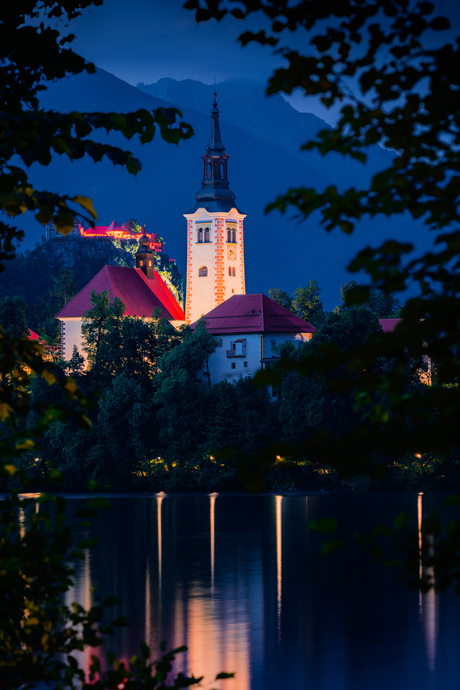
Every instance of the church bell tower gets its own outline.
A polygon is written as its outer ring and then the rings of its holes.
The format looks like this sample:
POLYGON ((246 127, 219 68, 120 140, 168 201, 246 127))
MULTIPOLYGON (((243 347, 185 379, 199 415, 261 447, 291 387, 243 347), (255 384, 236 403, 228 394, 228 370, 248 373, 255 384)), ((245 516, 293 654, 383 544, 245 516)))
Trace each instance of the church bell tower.
POLYGON ((184 215, 187 220, 187 268, 186 291, 186 323, 192 323, 235 294, 245 294, 244 252, 243 235, 243 221, 246 216, 235 205, 235 194, 230 190, 228 178, 228 155, 222 142, 219 123, 219 113, 215 92, 211 113, 211 125, 209 141, 203 157, 203 179, 201 188, 196 195, 196 202, 192 209, 184 215))

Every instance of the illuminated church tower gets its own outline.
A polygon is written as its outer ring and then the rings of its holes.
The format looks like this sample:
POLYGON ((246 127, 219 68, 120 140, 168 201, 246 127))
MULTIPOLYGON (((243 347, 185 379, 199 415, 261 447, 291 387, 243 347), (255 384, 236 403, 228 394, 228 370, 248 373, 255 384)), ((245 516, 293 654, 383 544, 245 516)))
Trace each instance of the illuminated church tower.
POLYGON ((196 202, 192 209, 184 215, 187 220, 187 275, 186 298, 186 323, 192 323, 233 295, 245 294, 244 252, 243 235, 243 220, 246 216, 237 209, 235 202, 235 195, 229 188, 227 165, 228 157, 221 139, 218 111, 215 93, 211 113, 211 126, 209 142, 203 157, 203 179, 201 188, 196 195, 196 202))

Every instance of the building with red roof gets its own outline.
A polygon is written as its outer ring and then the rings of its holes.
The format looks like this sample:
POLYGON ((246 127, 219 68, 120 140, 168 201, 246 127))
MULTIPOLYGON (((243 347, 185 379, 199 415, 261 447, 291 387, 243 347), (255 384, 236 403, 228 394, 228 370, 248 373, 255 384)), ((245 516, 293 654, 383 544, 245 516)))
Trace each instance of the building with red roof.
MULTIPOLYGON (((234 381, 241 377, 252 376, 260 369, 269 367, 278 357, 279 345, 290 342, 296 345, 309 340, 316 331, 316 328, 263 294, 247 294, 233 296, 206 314, 203 318, 208 332, 216 336, 217 346, 215 353, 210 356, 208 365, 211 386, 222 380, 234 381)), ((191 327, 196 329, 197 321, 191 327)))
POLYGON ((150 238, 145 234, 141 237, 139 250, 136 255, 136 268, 108 265, 104 266, 56 316, 61 321, 61 354, 63 359, 68 361, 72 356, 74 345, 83 355, 82 316, 93 307, 90 298, 93 290, 99 294, 107 290, 111 301, 117 296, 126 307, 125 315, 146 318, 151 318, 153 311, 159 309, 163 318, 168 320, 176 327, 184 323, 185 315, 182 308, 157 271, 153 269, 153 257, 150 247, 150 238))

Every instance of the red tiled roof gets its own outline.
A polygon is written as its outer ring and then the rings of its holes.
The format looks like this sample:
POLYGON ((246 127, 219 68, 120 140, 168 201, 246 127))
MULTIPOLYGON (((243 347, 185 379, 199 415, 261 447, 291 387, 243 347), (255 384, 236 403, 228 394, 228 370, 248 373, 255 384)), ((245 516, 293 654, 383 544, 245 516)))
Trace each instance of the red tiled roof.
MULTIPOLYGON (((255 294, 251 295, 234 295, 204 316, 208 332, 214 334, 259 333, 316 333, 315 327, 289 311, 263 294, 255 294)), ((191 327, 195 329, 196 321, 191 327)))
POLYGON ((107 233, 117 231, 123 231, 123 229, 114 219, 106 229, 106 231, 107 233))
POLYGON ((379 323, 381 326, 384 333, 389 332, 393 332, 395 328, 402 320, 401 318, 390 318, 386 319, 379 319, 379 323))
POLYGON ((106 265, 88 283, 55 317, 59 318, 80 317, 92 307, 90 300, 92 289, 99 293, 107 291, 112 302, 117 296, 126 307, 125 315, 150 317, 154 308, 159 307, 163 317, 169 320, 185 320, 185 314, 178 303, 156 271, 154 271, 154 279, 148 279, 140 269, 106 265))

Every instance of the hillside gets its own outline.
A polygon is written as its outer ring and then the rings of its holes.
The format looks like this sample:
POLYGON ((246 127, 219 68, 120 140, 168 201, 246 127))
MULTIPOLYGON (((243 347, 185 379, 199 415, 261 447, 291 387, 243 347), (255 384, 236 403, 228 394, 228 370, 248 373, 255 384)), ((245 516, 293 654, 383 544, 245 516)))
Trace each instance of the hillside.
MULTIPOLYGON (((298 153, 298 145, 325 124, 313 115, 299 113, 279 97, 265 99, 262 88, 243 82, 217 84, 222 136, 229 155, 229 179, 240 209, 246 213, 245 233, 246 286, 248 292, 267 292, 270 287, 277 286, 290 292, 314 278, 319 282, 326 307, 331 308, 340 301, 339 287, 350 278, 344 268, 358 248, 367 243, 375 244, 385 237, 395 237, 428 245, 428 234, 422 226, 404 218, 388 220, 384 218, 361 222, 355 235, 346 236, 338 231, 328 235, 315 216, 302 226, 276 213, 264 215, 265 205, 289 187, 303 184, 321 189, 332 183, 343 185, 365 179, 386 163, 389 153, 375 148, 366 167, 337 156, 322 158, 311 152, 298 153)), ((209 137, 210 111, 213 89, 198 82, 165 80, 143 88, 158 95, 153 96, 131 86, 102 70, 93 75, 83 75, 51 85, 42 98, 44 106, 64 111, 76 108, 83 110, 117 110, 121 112, 144 107, 151 108, 166 104, 165 97, 182 108, 184 119, 192 124, 196 134, 192 139, 177 146, 165 144, 158 136, 144 148, 133 140, 126 144, 143 162, 143 170, 135 177, 106 162, 96 165, 85 159, 71 163, 57 158, 48 168, 32 167, 32 176, 45 188, 92 196, 99 213, 99 225, 135 217, 166 239, 165 251, 178 262, 178 269, 185 274, 186 247, 184 214, 193 206, 195 194, 201 185, 202 156, 209 137)), ((23 224, 30 247, 44 231, 33 221, 23 224)), ((120 138, 112 136, 109 141, 120 143, 120 138)))

